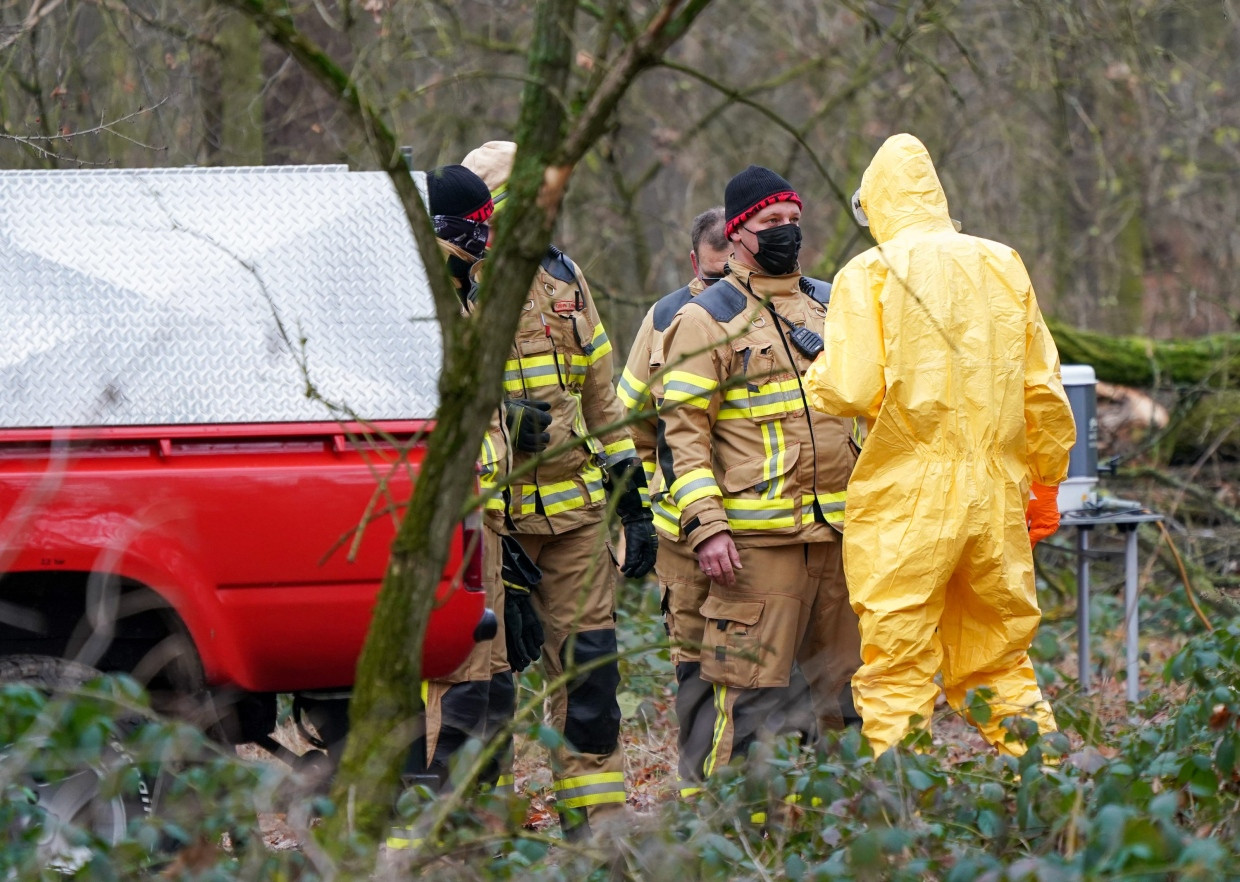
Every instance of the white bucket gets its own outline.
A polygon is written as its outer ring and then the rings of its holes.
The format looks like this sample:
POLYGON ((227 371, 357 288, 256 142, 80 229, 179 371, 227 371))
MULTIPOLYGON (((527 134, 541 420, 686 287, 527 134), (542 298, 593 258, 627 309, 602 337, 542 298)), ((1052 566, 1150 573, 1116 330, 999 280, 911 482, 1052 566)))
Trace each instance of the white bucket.
POLYGON ((1095 504, 1097 500, 1097 429, 1096 406, 1096 374, 1091 365, 1062 365, 1062 381, 1070 403, 1076 425, 1077 438, 1071 452, 1067 479, 1059 486, 1058 503, 1061 512, 1074 511, 1095 504))

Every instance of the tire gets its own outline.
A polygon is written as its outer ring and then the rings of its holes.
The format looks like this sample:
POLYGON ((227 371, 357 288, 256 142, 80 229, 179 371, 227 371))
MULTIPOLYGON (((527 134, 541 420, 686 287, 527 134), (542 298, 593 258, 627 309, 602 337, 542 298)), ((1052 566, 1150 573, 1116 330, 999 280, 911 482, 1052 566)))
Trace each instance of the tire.
MULTIPOLYGON (((47 866, 70 874, 80 869, 91 856, 89 849, 71 846, 62 829, 66 825, 89 831, 105 843, 114 844, 126 838, 130 821, 149 817, 153 809, 154 781, 139 767, 136 791, 104 799, 99 793, 102 776, 126 765, 138 766, 117 741, 113 741, 100 751, 99 764, 41 774, 24 773, 22 782, 35 796, 48 817, 38 843, 39 854, 47 866)), ((76 662, 50 656, 30 655, 0 656, 0 685, 21 684, 43 689, 51 696, 65 689, 74 689, 102 675, 98 670, 76 662)), ((138 725, 141 719, 120 719, 121 729, 138 725)))

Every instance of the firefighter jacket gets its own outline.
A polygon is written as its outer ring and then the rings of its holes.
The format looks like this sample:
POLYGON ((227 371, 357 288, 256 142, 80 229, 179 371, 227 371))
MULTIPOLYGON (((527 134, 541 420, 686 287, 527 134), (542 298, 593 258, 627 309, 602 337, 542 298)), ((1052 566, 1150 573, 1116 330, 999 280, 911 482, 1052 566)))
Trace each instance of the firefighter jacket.
MULTIPOLYGON (((502 520, 505 505, 502 490, 502 481, 512 469, 512 452, 507 427, 504 421, 502 406, 497 406, 492 414, 487 433, 484 437, 478 463, 479 479, 479 489, 483 499, 484 509, 502 520)), ((471 264, 468 282, 469 290, 462 290, 464 281, 453 276, 452 280, 462 304, 462 312, 466 315, 472 315, 475 304, 473 298, 486 262, 485 258, 477 259, 452 243, 438 238, 438 244, 445 258, 456 257, 471 264)), ((492 527, 502 534, 507 532, 502 523, 497 521, 492 523, 492 527)))
MULTIPOLYGON (((694 277, 688 284, 664 296, 654 304, 644 317, 630 350, 628 360, 617 386, 617 393, 621 402, 629 411, 629 431, 644 468, 648 487, 656 486, 657 407, 662 398, 663 334, 681 307, 703 291, 706 285, 700 278, 694 277)), ((662 532, 674 538, 679 535, 679 515, 665 488, 658 494, 651 493, 651 506, 656 527, 662 532)))
MULTIPOLYGON (((502 493, 503 506, 488 505, 488 515, 502 518, 505 513, 513 531, 521 533, 557 534, 602 520, 605 507, 605 468, 636 456, 634 445, 623 422, 625 413, 613 387, 612 348, 585 281, 574 263, 553 246, 539 267, 519 320, 516 336, 505 367, 503 385, 505 398, 540 400, 550 404, 550 442, 544 454, 511 453, 511 469, 518 475, 502 493)), ((490 455, 501 456, 503 420, 494 421, 487 438, 496 449, 490 455)))
POLYGON ((732 273, 683 306, 664 334, 663 398, 658 443, 659 471, 672 503, 679 509, 680 528, 693 549, 710 536, 726 530, 750 546, 834 540, 842 528, 846 487, 857 453, 848 421, 806 409, 801 377, 812 361, 791 344, 788 324, 818 328, 825 319, 829 285, 794 274, 774 277, 764 275, 733 258, 728 262, 732 273))

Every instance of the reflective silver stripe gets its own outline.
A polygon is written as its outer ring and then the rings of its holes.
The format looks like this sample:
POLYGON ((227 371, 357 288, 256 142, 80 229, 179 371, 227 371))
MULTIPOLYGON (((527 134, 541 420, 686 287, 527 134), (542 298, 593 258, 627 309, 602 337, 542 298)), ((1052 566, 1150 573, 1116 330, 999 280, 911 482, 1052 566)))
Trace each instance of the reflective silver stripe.
POLYGON ((725 509, 729 521, 761 521, 782 518, 791 519, 794 511, 793 507, 779 508, 772 508, 760 510, 742 509, 735 508, 725 503, 725 509))
POLYGON ((799 391, 785 390, 779 390, 769 393, 761 394, 749 393, 747 405, 751 408, 795 401, 799 403, 799 391))
POLYGON ((580 488, 574 486, 569 489, 553 493, 540 494, 544 507, 549 507, 556 504, 574 499, 578 499, 582 496, 580 488))
POLYGON ((597 478, 589 478, 585 480, 586 489, 587 493, 592 500, 596 499, 597 495, 604 493, 604 484, 601 472, 599 472, 597 478))
POLYGON ((694 492, 706 489, 718 490, 717 483, 713 476, 699 478, 688 482, 682 486, 677 487, 672 494, 673 501, 681 510, 694 500, 685 500, 694 492))
POLYGON ((713 394, 716 386, 704 385, 679 378, 672 380, 667 380, 664 385, 664 397, 676 400, 682 400, 684 396, 699 397, 707 398, 713 394))
POLYGON ((558 807, 573 808, 610 803, 623 802, 625 798, 625 788, 623 779, 616 781, 608 781, 555 789, 555 800, 558 807))
POLYGON ((649 405, 648 387, 641 383, 626 370, 622 375, 617 387, 617 394, 621 401, 630 409, 635 409, 643 405, 649 405))
POLYGON ((617 450, 608 454, 606 458, 605 462, 608 467, 614 466, 622 462, 635 458, 636 454, 636 449, 630 445, 628 449, 617 450))
POLYGON ((523 365, 519 368, 509 369, 505 371, 504 378, 507 381, 516 381, 524 378, 528 378, 544 376, 553 376, 557 374, 556 366, 552 364, 548 365, 532 367, 523 365))

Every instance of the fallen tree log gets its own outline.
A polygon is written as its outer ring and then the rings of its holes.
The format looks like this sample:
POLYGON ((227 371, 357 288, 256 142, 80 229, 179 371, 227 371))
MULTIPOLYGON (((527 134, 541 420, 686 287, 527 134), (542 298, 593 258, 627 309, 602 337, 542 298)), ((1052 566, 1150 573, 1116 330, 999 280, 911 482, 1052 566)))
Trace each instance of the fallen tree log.
POLYGON ((1116 337, 1077 329, 1049 317, 1047 322, 1060 353, 1061 363, 1092 365, 1099 380, 1129 386, 1146 388, 1168 384, 1185 385, 1204 385, 1220 388, 1240 388, 1240 335, 1217 335, 1187 340, 1158 340, 1134 336, 1116 337))

